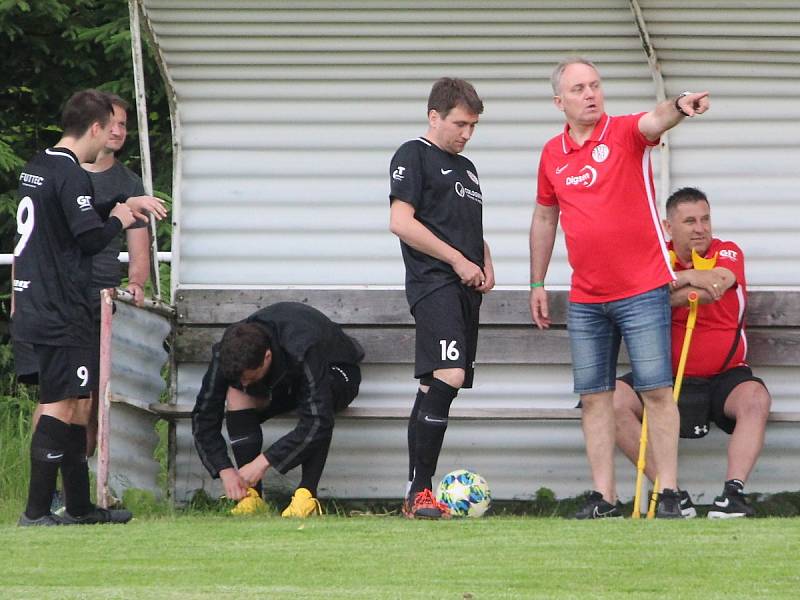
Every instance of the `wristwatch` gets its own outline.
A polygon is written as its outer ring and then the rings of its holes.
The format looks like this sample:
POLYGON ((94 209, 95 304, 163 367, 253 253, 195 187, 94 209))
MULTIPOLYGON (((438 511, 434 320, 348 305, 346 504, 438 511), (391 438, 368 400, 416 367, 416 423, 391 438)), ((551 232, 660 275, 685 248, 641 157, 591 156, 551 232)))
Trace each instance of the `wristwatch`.
POLYGON ((683 115, 687 117, 691 116, 683 110, 679 104, 679 100, 684 97, 693 93, 689 91, 684 91, 678 95, 675 100, 674 105, 677 111, 683 115))

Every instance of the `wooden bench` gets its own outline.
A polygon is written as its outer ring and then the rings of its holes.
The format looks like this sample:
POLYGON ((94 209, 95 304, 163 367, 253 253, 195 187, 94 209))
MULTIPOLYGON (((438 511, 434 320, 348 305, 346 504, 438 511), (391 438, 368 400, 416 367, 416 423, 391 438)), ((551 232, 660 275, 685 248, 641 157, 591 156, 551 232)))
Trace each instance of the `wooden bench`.
MULTIPOLYGON (((348 333, 360 341, 365 350, 365 364, 413 364, 414 348, 414 330, 403 290, 393 289, 286 289, 264 290, 192 290, 176 291, 177 325, 173 341, 174 361, 201 363, 209 361, 211 344, 219 340, 226 326, 246 317, 259 308, 281 301, 298 301, 314 306, 342 325, 348 333)), ((482 364, 570 364, 570 353, 566 327, 567 292, 561 291, 550 292, 550 307, 553 324, 549 330, 541 331, 531 324, 526 290, 496 290, 485 297, 481 312, 481 329, 477 362, 482 364)), ((749 294, 747 325, 749 362, 755 366, 800 366, 800 292, 754 291, 749 294)), ((455 405, 451 413, 451 419, 512 421, 519 420, 580 420, 580 410, 573 408, 524 408, 462 407, 455 405)), ((338 418, 402 420, 408 418, 408 408, 355 405, 341 411, 338 418)), ((151 404, 150 409, 162 418, 172 422, 190 417, 192 404, 151 404)), ((800 412, 774 411, 769 415, 772 422, 800 422, 800 412)), ((621 361, 628 360, 623 349, 621 361)))

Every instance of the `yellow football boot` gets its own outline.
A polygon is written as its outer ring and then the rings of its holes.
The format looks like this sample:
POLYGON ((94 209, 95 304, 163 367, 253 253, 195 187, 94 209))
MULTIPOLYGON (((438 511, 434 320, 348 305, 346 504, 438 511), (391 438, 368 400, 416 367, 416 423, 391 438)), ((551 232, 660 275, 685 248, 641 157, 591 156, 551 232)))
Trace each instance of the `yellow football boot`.
POLYGON ((314 514, 321 515, 323 514, 322 508, 318 499, 314 498, 309 490, 305 488, 298 488, 295 492, 289 505, 282 513, 282 517, 288 517, 305 518, 314 514))
POLYGON ((248 488, 246 496, 240 500, 234 508, 230 511, 232 515, 238 516, 259 514, 267 511, 267 506, 256 489, 252 488, 248 488))

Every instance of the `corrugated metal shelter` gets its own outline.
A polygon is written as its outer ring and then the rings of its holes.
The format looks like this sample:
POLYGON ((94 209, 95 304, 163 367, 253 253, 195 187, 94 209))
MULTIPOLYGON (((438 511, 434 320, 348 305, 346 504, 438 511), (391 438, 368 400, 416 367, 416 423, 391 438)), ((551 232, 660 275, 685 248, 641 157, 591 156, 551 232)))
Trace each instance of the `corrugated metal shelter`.
MULTIPOLYGON (((800 3, 793 1, 640 0, 554 1, 284 1, 140 0, 148 27, 162 57, 165 77, 173 92, 173 123, 176 135, 175 222, 172 280, 176 297, 189 290, 312 287, 375 289, 400 286, 404 278, 397 240, 388 231, 388 160, 399 144, 425 132, 425 100, 433 80, 444 75, 469 78, 483 97, 487 109, 465 154, 478 165, 483 189, 486 237, 492 248, 499 287, 523 289, 528 283, 528 235, 540 148, 563 127, 561 114, 552 106, 549 76, 554 64, 567 55, 580 53, 597 62, 604 77, 609 114, 647 110, 655 104, 661 81, 667 97, 688 89, 712 92, 712 110, 704 118, 681 124, 669 137, 669 156, 654 156, 654 166, 673 186, 698 185, 712 198, 716 235, 735 240, 747 254, 750 286, 798 287, 796 263, 800 257, 800 169, 800 3)), ((542 484, 565 496, 590 487, 580 430, 574 423, 547 424, 469 423, 450 428, 440 466, 472 466, 487 476, 499 498, 525 497, 542 484)), ((339 425, 323 484, 331 496, 390 497, 400 494, 405 469, 404 430, 398 423, 339 425)), ((476 388, 458 402, 507 406, 572 406, 569 365, 489 365, 479 371, 476 388)), ((765 455, 752 478, 752 488, 772 491, 797 485, 789 467, 798 449, 797 427, 782 425, 770 429, 765 455)), ((684 484, 697 493, 715 494, 723 474, 724 436, 716 435, 683 447, 684 484)), ((408 365, 380 365, 367 368, 360 402, 409 406, 414 389, 408 365)), ((179 431, 178 495, 207 484, 185 427, 179 431)), ((790 367, 761 370, 779 409, 800 410, 790 367)), ((178 364, 177 400, 192 403, 205 365, 178 364)), ((558 240, 547 284, 566 285, 570 276, 562 240, 558 240)), ((623 476, 620 490, 632 489, 623 476)))
POLYGON ((148 302, 145 308, 133 307, 129 294, 123 294, 127 299, 118 298, 112 303, 110 290, 102 290, 101 315, 99 421, 99 441, 95 464, 97 476, 97 503, 105 508, 112 496, 121 498, 128 488, 148 490, 160 495, 159 478, 160 466, 155 456, 159 440, 155 429, 157 418, 148 408, 149 403, 157 402, 165 387, 162 370, 169 357, 164 342, 170 336, 172 327, 171 309, 157 302, 148 302))

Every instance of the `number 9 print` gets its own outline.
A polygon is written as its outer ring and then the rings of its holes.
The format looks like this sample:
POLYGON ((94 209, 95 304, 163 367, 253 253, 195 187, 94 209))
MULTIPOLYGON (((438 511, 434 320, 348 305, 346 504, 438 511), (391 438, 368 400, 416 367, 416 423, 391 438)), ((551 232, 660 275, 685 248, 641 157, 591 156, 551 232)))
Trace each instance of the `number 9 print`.
POLYGON ((32 199, 27 195, 20 201, 17 212, 17 231, 20 237, 14 249, 14 256, 20 256, 26 245, 33 231, 34 225, 34 207, 32 199))
POLYGON ((80 366, 76 371, 77 377, 82 380, 80 387, 86 387, 88 383, 89 375, 88 370, 86 366, 80 366))

